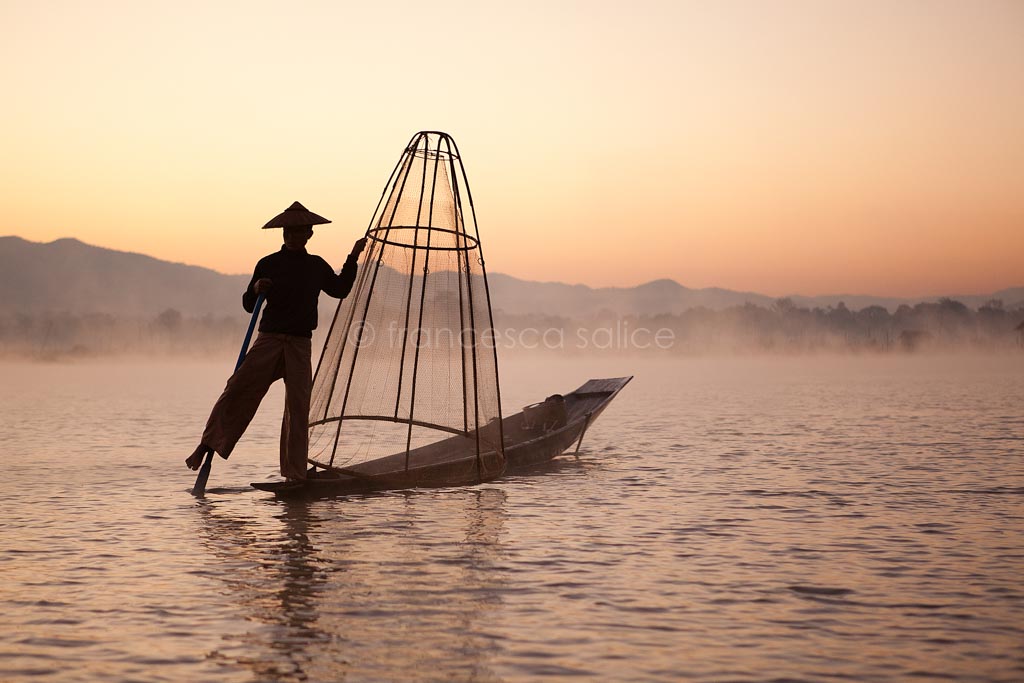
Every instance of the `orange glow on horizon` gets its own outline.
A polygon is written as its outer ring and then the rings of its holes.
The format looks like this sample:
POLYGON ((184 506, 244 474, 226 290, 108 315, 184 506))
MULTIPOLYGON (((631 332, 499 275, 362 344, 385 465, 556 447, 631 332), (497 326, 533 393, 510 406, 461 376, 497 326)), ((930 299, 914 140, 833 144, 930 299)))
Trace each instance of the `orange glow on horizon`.
POLYGON ((665 277, 690 287, 714 286, 774 295, 839 293, 908 296, 986 293, 1024 283, 1024 65, 1024 4, 999 0, 983 3, 769 3, 599 2, 523 3, 514 7, 462 2, 382 8, 325 3, 252 5, 243 15, 229 4, 116 2, 5 4, 0 84, 11 96, 0 116, 2 233, 42 242, 64 237, 234 273, 249 272, 256 259, 279 246, 280 235, 259 226, 296 199, 335 222, 319 229, 309 247, 339 268, 352 241, 361 235, 402 146, 416 129, 446 129, 460 143, 476 204, 488 270, 534 280, 626 287, 665 277), (424 44, 422 26, 443 26, 424 44))

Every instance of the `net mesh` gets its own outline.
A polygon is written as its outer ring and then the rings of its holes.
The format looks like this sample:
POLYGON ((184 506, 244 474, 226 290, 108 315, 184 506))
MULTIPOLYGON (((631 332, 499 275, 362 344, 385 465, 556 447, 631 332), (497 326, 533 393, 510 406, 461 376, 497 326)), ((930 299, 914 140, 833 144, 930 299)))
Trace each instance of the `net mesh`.
POLYGON ((367 241, 353 290, 337 309, 315 377, 310 414, 310 461, 328 467, 364 466, 364 471, 389 472, 443 464, 449 468, 492 468, 503 465, 499 382, 486 276, 464 168, 453 140, 444 133, 424 132, 413 136, 388 182, 366 234, 367 241))

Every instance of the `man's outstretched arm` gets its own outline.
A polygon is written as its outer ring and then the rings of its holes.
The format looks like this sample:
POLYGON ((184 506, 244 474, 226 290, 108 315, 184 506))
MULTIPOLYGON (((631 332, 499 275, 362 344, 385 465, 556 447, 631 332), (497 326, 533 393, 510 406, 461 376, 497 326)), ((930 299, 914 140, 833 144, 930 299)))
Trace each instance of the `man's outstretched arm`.
POLYGON ((354 245, 340 273, 336 275, 332 271, 326 281, 322 291, 335 298, 341 299, 348 295, 351 290, 356 278, 358 266, 358 258, 366 245, 366 238, 360 238, 354 245))

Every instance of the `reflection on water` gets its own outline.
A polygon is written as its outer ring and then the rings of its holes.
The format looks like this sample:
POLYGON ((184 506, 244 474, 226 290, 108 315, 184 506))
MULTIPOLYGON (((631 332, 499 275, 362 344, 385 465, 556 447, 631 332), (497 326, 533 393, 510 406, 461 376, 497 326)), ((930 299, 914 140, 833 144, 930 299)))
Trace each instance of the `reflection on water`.
POLYGON ((195 475, 182 466, 225 379, 221 365, 0 366, 0 448, 6 461, 0 501, 0 680, 78 681, 527 680, 565 675, 594 679, 693 680, 1024 680, 1024 594, 1020 581, 1024 555, 1024 365, 1017 356, 991 359, 843 358, 684 360, 668 365, 622 358, 505 363, 503 400, 510 409, 595 376, 638 375, 587 434, 578 459, 478 487, 358 496, 345 499, 285 503, 249 489, 246 482, 276 477, 281 390, 275 389, 229 462, 217 459, 205 501, 187 495, 195 475))
POLYGON ((414 679, 429 671, 433 677, 467 680, 496 680, 486 661, 496 647, 488 630, 500 603, 505 577, 498 565, 506 493, 498 488, 422 493, 406 492, 366 498, 354 503, 362 511, 357 526, 347 522, 352 513, 333 501, 260 502, 272 521, 259 523, 213 504, 197 505, 204 546, 230 569, 218 578, 247 621, 259 626, 227 639, 208 655, 211 659, 245 664, 259 680, 342 680, 355 668, 359 677, 380 680, 414 679))

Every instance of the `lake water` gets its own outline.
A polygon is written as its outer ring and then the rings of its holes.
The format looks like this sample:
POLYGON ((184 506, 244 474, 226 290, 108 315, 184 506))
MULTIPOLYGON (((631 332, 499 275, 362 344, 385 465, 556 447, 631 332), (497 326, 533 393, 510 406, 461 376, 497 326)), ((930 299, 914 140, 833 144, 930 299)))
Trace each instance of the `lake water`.
POLYGON ((0 680, 221 681, 535 680, 565 676, 610 680, 782 681, 1024 680, 1024 354, 990 359, 889 357, 643 360, 632 359, 508 360, 502 364, 505 411, 600 376, 637 375, 587 434, 579 458, 565 457, 545 471, 468 488, 389 493, 311 502, 281 502, 246 485, 275 477, 282 391, 275 389, 230 461, 216 460, 206 500, 188 495, 195 475, 182 466, 233 361, 0 365, 0 447, 6 466, 0 485, 0 680))

